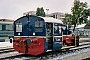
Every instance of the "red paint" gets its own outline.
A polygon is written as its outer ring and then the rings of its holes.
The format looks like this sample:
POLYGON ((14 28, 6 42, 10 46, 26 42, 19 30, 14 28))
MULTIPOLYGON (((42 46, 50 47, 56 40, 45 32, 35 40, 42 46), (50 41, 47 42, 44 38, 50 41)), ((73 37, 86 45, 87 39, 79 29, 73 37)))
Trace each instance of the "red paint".
POLYGON ((63 40, 66 40, 66 43, 72 43, 72 40, 75 40, 75 37, 73 36, 63 36, 63 40))
POLYGON ((42 38, 30 38, 32 41, 32 43, 28 44, 28 49, 27 47, 28 52, 25 52, 26 49, 25 46, 26 45, 25 40, 27 40, 27 38, 14 38, 15 43, 14 41, 13 44, 14 49, 20 53, 28 54, 33 55, 38 55, 44 52, 44 39, 42 38))

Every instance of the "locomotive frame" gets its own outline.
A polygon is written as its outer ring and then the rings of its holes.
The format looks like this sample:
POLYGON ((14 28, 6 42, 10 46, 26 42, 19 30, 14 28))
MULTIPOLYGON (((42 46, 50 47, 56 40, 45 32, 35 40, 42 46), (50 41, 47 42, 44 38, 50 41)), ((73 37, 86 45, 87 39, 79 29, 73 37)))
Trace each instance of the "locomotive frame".
POLYGON ((79 40, 78 38, 76 39, 75 35, 71 35, 70 36, 71 32, 66 25, 63 24, 61 20, 55 19, 51 17, 39 17, 31 15, 27 15, 29 16, 24 16, 18 19, 14 22, 14 34, 13 45, 14 49, 20 53, 28 54, 32 55, 36 55, 34 56, 50 51, 54 51, 62 49, 69 48, 67 47, 68 45, 70 49, 70 47, 74 46, 74 47, 79 44, 79 40), (66 45, 67 45, 66 47, 62 47, 66 45), (65 43, 65 45, 63 44, 65 43), (65 39, 65 42, 64 41, 65 39))

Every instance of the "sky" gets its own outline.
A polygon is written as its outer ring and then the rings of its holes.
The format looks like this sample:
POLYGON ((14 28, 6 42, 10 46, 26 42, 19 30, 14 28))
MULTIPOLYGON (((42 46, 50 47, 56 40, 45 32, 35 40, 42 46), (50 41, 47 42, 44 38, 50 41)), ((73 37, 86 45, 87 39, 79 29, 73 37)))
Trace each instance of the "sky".
MULTIPOLYGON (((67 13, 71 13, 71 8, 73 5, 74 0, 0 0, 0 19, 8 19, 15 20, 24 15, 22 14, 29 11, 36 11, 37 7, 43 7, 45 12, 47 12, 46 9, 49 9, 48 13, 51 14, 49 13, 58 12, 67 13)), ((90 8, 90 0, 79 0, 81 1, 89 3, 87 4, 90 8)))

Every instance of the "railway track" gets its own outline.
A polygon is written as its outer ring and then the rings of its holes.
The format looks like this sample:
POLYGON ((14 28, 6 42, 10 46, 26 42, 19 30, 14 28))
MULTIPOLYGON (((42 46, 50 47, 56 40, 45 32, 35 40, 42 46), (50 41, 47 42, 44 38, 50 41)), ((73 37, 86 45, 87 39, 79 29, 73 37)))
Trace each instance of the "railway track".
POLYGON ((15 56, 19 55, 21 55, 12 48, 8 48, 4 47, 2 48, 0 48, 0 59, 2 59, 15 56))
POLYGON ((62 50, 64 51, 56 51, 50 52, 43 54, 40 55, 35 57, 28 55, 19 54, 16 52, 12 52, 15 54, 17 54, 13 56, 14 55, 12 54, 9 55, 13 55, 12 56, 4 57, 0 59, 5 59, 5 60, 9 59, 10 60, 10 59, 15 60, 51 60, 55 58, 60 58, 61 59, 67 56, 75 54, 80 53, 80 51, 85 51, 83 50, 89 49, 90 51, 90 45, 83 45, 85 46, 81 46, 74 48, 69 49, 71 50, 66 51, 62 50))
MULTIPOLYGON (((66 51, 62 51, 54 52, 53 55, 49 55, 48 54, 47 59, 55 58, 59 57, 61 59, 65 58, 63 57, 71 56, 75 54, 80 53, 85 50, 88 49, 86 50, 90 49, 90 45, 85 45, 83 46, 78 47, 74 48, 70 48, 72 49, 66 51)), ((44 59, 43 56, 42 59, 44 59)))
POLYGON ((10 52, 15 51, 13 48, 8 48, 4 49, 0 49, 0 55, 2 53, 6 53, 10 52))
MULTIPOLYGON (((70 50, 64 51, 66 50, 60 51, 62 50, 56 51, 45 53, 35 57, 28 55, 21 54, 17 52, 16 52, 12 49, 11 48, 11 52, 7 52, 1 56, 0 55, 0 59, 11 60, 9 59, 14 60, 49 60, 56 59, 57 58, 62 59, 68 56, 71 56, 75 54, 78 54, 84 51, 89 50, 90 50, 90 42, 89 41, 85 41, 83 40, 82 44, 80 40, 80 46, 78 47, 68 49, 70 50), (8 56, 7 57, 7 55, 8 55, 8 56)), ((9 48, 9 50, 10 50, 10 49, 9 48)), ((1 50, 0 49, 0 51, 1 51, 1 50)), ((6 49, 6 51, 7 51, 7 50, 6 49)))

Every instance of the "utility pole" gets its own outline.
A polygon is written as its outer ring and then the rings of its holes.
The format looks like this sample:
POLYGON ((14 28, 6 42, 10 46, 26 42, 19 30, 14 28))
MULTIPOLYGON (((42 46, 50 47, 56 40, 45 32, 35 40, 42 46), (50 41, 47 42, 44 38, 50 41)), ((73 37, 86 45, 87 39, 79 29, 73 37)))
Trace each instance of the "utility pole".
POLYGON ((48 15, 48 13, 49 9, 46 9, 47 13, 47 17, 48 15))

